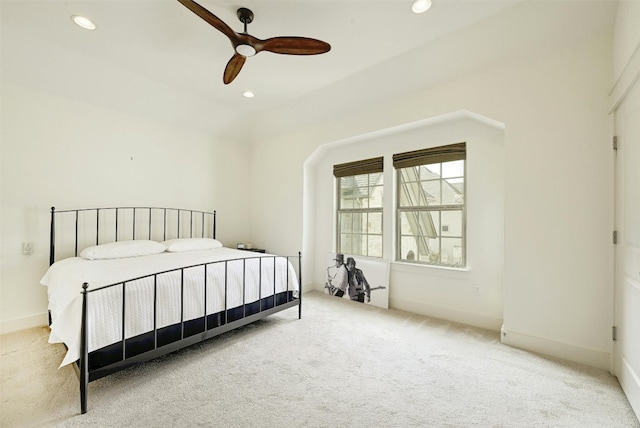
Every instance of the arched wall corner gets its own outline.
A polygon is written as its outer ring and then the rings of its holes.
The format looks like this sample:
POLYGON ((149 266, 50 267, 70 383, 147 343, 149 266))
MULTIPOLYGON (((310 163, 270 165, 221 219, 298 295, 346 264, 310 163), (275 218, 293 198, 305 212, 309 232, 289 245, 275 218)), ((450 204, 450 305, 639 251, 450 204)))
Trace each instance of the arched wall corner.
POLYGON ((424 119, 338 140, 319 145, 304 162, 303 205, 303 265, 306 288, 320 291, 324 288, 327 254, 335 250, 335 183, 332 171, 333 164, 380 156, 384 156, 384 180, 385 186, 383 256, 391 261, 390 286, 390 307, 496 330, 500 329, 502 319, 504 251, 505 137, 505 124, 501 122, 467 110, 459 110, 424 119), (450 270, 397 263, 393 255, 395 205, 394 200, 395 177, 393 173, 392 154, 434 146, 467 142, 468 170, 468 259, 467 270, 450 270))

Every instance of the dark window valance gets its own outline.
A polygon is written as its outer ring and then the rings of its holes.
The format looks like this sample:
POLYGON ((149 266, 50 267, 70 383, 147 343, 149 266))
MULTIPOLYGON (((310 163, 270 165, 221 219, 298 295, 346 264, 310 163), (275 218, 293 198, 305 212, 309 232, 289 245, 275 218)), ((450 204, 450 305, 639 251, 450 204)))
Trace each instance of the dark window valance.
POLYGON ((346 163, 342 164, 334 165, 333 172, 335 177, 342 177, 383 172, 383 157, 378 157, 369 159, 346 163))
POLYGON ((424 149, 395 154, 393 156, 393 164, 394 168, 404 168, 428 164, 460 160, 466 159, 466 142, 424 149))

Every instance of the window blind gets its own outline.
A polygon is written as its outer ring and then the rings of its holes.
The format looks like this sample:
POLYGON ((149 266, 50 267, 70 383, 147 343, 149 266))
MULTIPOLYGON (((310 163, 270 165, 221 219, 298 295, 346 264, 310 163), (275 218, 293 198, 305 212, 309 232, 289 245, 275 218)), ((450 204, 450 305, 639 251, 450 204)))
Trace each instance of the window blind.
POLYGON ((333 170, 334 176, 338 178, 342 177, 366 174, 383 172, 383 156, 369 159, 346 163, 334 165, 333 170))
POLYGON ((424 149, 395 154, 393 156, 393 165, 396 169, 436 163, 453 161, 466 159, 466 142, 424 149))

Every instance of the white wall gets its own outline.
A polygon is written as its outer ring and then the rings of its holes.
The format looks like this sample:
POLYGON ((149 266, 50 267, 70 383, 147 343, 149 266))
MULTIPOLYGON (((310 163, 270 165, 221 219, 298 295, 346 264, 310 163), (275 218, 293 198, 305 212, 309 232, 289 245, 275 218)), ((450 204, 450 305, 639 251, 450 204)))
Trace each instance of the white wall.
POLYGON ((385 157, 383 217, 384 221, 383 258, 392 261, 390 268, 390 306, 412 312, 438 314, 443 317, 498 330, 502 322, 502 276, 504 257, 504 132, 501 124, 489 122, 465 112, 458 112, 350 140, 328 144, 318 148, 305 164, 309 174, 315 174, 308 188, 313 200, 314 213, 304 213, 305 227, 311 230, 309 238, 314 244, 311 254, 305 254, 305 259, 311 258, 315 269, 308 274, 316 289, 322 290, 326 275, 327 253, 335 251, 335 183, 332 177, 334 164, 381 156, 385 157), (441 269, 394 262, 396 178, 392 164, 392 155, 396 153, 450 144, 467 142, 467 270, 441 269), (479 294, 469 292, 475 284, 481 290, 479 294))
MULTIPOLYGON (((253 240, 279 251, 307 250, 316 246, 311 233, 302 227, 303 207, 313 210, 312 202, 303 199, 303 164, 316 148, 327 143, 459 110, 468 110, 505 124, 505 265, 503 273, 505 342, 523 347, 609 369, 611 350, 610 330, 612 319, 612 269, 609 262, 611 229, 610 210, 612 170, 605 160, 609 158, 610 122, 607 106, 607 94, 611 84, 612 42, 610 34, 594 33, 592 38, 570 46, 560 44, 509 58, 466 77, 376 103, 370 104, 320 123, 282 129, 279 136, 255 142, 252 164, 252 192, 251 219, 253 240)), ((417 295, 409 288, 391 295, 394 302, 413 302, 413 306, 436 316, 460 319, 470 312, 469 298, 447 307, 438 287, 430 284, 417 295)), ((485 302, 481 311, 495 317, 495 310, 484 311, 493 304, 485 302)), ((311 284, 316 279, 305 274, 303 282, 311 284)), ((296 106, 300 110, 315 106, 296 106)))
POLYGON ((637 24, 640 22, 640 2, 633 0, 620 0, 618 6, 614 36, 613 53, 613 68, 615 80, 619 79, 625 72, 633 72, 637 71, 637 62, 633 62, 634 56, 637 61, 640 38, 640 25, 637 24))
POLYGON ((247 147, 215 140, 205 135, 174 128, 129 115, 88 105, 3 82, 1 96, 2 107, 1 130, 0 256, 2 261, 0 273, 0 331, 4 332, 46 323, 47 289, 38 283, 48 266, 49 207, 55 206, 59 209, 104 206, 156 206, 181 207, 202 210, 218 210, 218 237, 229 246, 248 239, 248 181, 242 172, 248 152, 247 147), (27 241, 34 242, 34 255, 22 255, 21 243, 27 241))

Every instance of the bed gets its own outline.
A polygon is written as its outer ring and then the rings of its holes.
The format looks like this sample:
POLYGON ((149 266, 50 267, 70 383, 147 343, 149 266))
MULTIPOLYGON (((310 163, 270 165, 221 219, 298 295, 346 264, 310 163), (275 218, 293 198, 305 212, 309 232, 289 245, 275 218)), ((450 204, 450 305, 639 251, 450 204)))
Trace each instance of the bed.
POLYGON ((136 207, 97 208, 57 210, 52 206, 50 233, 50 266, 40 282, 47 287, 49 301, 50 343, 64 343, 68 350, 60 366, 73 364, 79 375, 81 412, 87 413, 88 383, 136 364, 159 357, 296 306, 301 319, 301 255, 284 256, 225 248, 216 238, 216 213, 176 208, 136 207))

